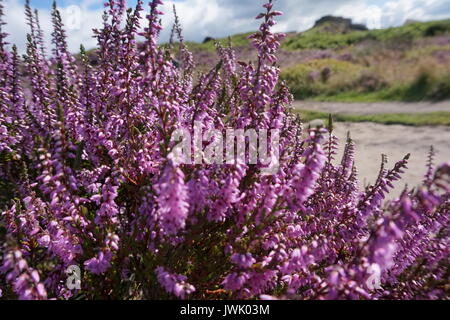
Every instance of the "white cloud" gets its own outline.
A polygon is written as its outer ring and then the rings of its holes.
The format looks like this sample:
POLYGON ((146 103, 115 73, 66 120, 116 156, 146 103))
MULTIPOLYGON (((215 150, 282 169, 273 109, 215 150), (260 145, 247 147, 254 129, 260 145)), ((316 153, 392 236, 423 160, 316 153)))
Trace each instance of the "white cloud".
POLYGON ((446 0, 389 0, 381 4, 368 6, 367 5, 353 6, 349 6, 347 12, 343 12, 342 10, 338 10, 338 14, 342 14, 354 19, 355 21, 368 24, 369 26, 374 23, 377 24, 377 19, 380 26, 381 27, 401 26, 409 19, 423 21, 436 20, 450 18, 450 3, 446 0), (372 10, 368 9, 372 6, 372 10))
MULTIPOLYGON (((374 28, 401 25, 408 19, 425 20, 440 19, 450 17, 450 2, 445 0, 316 0, 275 0, 276 9, 283 11, 285 15, 279 18, 279 24, 275 27, 275 31, 300 31, 310 28, 316 20, 327 14, 338 15, 352 18, 355 22, 364 23, 374 28)), ((184 35, 187 40, 202 41, 206 36, 223 37, 232 34, 254 30, 258 27, 258 22, 253 19, 261 10, 264 0, 191 0, 177 1, 165 1, 163 21, 165 29, 162 33, 162 40, 166 41, 169 36, 171 25, 173 21, 172 7, 175 3, 184 29, 184 35)), ((103 0, 83 0, 77 2, 81 9, 81 23, 79 29, 67 30, 70 51, 77 52, 82 42, 88 49, 96 46, 96 40, 92 36, 92 29, 101 27, 102 9, 94 9, 103 0)), ((26 26, 22 1, 16 0, 6 0, 6 31, 10 34, 9 42, 17 44, 20 50, 24 52, 28 27, 26 26)), ((40 19, 47 38, 47 47, 52 48, 48 37, 51 33, 51 26, 50 11, 40 9, 40 19)), ((73 14, 64 20, 69 24, 73 23, 73 14)), ((63 7, 62 14, 67 9, 63 7)))
MULTIPOLYGON (((88 10, 88 6, 94 0, 85 0, 80 3, 81 23, 76 23, 76 19, 74 20, 73 12, 71 6, 61 8, 63 20, 69 28, 66 28, 68 39, 69 49, 73 52, 77 52, 82 43, 87 47, 95 47, 96 41, 92 36, 92 29, 97 28, 101 26, 101 20, 102 10, 88 10), (75 28, 70 28, 70 26, 75 26, 75 28)), ((25 53, 26 43, 26 36, 29 32, 29 28, 26 24, 24 9, 24 5, 17 0, 8 0, 4 2, 5 12, 5 21, 6 23, 5 30, 9 35, 8 42, 17 45, 21 53, 25 53)), ((52 32, 51 15, 50 10, 39 9, 39 19, 45 35, 46 47, 50 50, 52 47, 50 37, 52 32)))

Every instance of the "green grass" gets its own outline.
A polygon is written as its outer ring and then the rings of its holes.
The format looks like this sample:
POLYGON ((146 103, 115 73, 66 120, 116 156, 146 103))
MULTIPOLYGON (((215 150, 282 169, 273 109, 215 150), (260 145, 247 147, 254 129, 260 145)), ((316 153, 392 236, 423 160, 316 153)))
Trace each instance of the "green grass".
POLYGON ((405 54, 405 59, 410 60, 417 60, 424 56, 429 56, 439 51, 450 51, 450 45, 431 45, 427 46, 422 46, 408 50, 405 54))
MULTIPOLYGON (((366 41, 376 41, 398 45, 416 39, 423 37, 450 34, 450 19, 446 20, 427 22, 418 22, 399 27, 394 27, 385 29, 364 31, 354 31, 346 33, 335 32, 328 32, 321 28, 315 28, 289 36, 282 43, 282 48, 286 50, 319 49, 339 49, 366 41)), ((249 46, 248 36, 254 32, 249 32, 230 36, 233 47, 249 46)), ((214 51, 214 40, 206 43, 188 42, 189 47, 193 49, 201 49, 209 51, 214 51)), ((229 37, 216 39, 224 45, 228 43, 229 37)))
MULTIPOLYGON (((450 112, 443 111, 441 112, 418 113, 412 114, 385 114, 363 115, 357 115, 337 114, 333 115, 333 119, 338 122, 370 122, 390 125, 393 124, 398 124, 412 126, 433 126, 437 125, 450 126, 450 112)), ((329 117, 329 113, 307 110, 297 110, 296 112, 300 114, 304 122, 308 122, 317 119, 322 119, 326 121, 329 117)))
POLYGON ((364 31, 356 31, 345 33, 324 32, 322 28, 314 28, 304 32, 295 35, 288 38, 283 42, 282 47, 287 50, 314 49, 336 49, 345 47, 366 41, 377 41, 387 43, 391 43, 394 45, 399 45, 399 41, 403 43, 423 37, 442 35, 450 33, 450 19, 438 21, 413 23, 399 27, 385 29, 364 31))
MULTIPOLYGON (((364 31, 354 31, 345 33, 339 32, 326 32, 323 27, 313 28, 309 30, 289 36, 282 42, 282 48, 288 50, 315 49, 336 49, 341 48, 369 40, 385 42, 391 42, 396 45, 403 42, 429 36, 434 36, 446 34, 450 34, 450 19, 446 20, 427 22, 419 22, 406 25, 399 27, 394 27, 385 29, 364 31)), ((230 37, 233 47, 249 46, 248 36, 254 32, 249 32, 233 35, 230 37)), ((193 49, 201 49, 209 51, 214 51, 214 41, 204 43, 188 42, 189 47, 193 49)), ((228 44, 228 37, 216 39, 224 45, 228 44)))
POLYGON ((285 81, 296 99, 304 99, 324 95, 328 95, 333 96, 341 92, 354 88, 358 78, 362 73, 364 69, 362 66, 350 62, 331 59, 318 59, 299 64, 282 70, 280 77, 285 81), (327 69, 330 76, 325 77, 323 72, 327 69))
MULTIPOLYGON (((249 32, 245 33, 238 34, 225 38, 215 39, 219 42, 224 46, 227 46, 230 40, 233 47, 244 47, 249 45, 249 42, 248 37, 254 32, 249 32)), ((191 42, 186 42, 187 45, 189 49, 194 50, 204 50, 212 52, 216 50, 215 49, 214 41, 210 41, 205 43, 191 42)))
POLYGON ((391 90, 387 89, 381 91, 368 93, 353 91, 345 92, 329 95, 325 94, 319 95, 311 98, 315 101, 326 102, 344 102, 351 103, 353 102, 370 103, 388 101, 401 101, 401 98, 392 94, 391 90))
POLYGON ((405 102, 416 102, 426 100, 425 96, 408 96, 407 92, 409 91, 407 87, 399 86, 395 87, 387 88, 378 91, 372 92, 364 92, 353 90, 335 93, 322 94, 312 97, 312 100, 316 101, 327 102, 346 102, 350 103, 355 102, 367 103, 382 102, 398 101, 405 102))
POLYGON ((382 77, 372 72, 368 69, 348 62, 338 61, 331 59, 323 59, 302 64, 283 70, 280 77, 285 80, 295 98, 301 100, 306 99, 310 99, 318 101, 343 102, 371 102, 394 101, 410 102, 427 101, 441 101, 450 99, 450 73, 444 73, 437 75, 433 74, 430 70, 424 70, 411 80, 402 80, 405 82, 389 83, 384 81, 382 77), (325 65, 332 70, 332 77, 326 82, 318 80, 311 80, 309 75, 313 72, 323 70, 325 65), (371 88, 363 85, 364 76, 377 81, 375 86, 371 88))

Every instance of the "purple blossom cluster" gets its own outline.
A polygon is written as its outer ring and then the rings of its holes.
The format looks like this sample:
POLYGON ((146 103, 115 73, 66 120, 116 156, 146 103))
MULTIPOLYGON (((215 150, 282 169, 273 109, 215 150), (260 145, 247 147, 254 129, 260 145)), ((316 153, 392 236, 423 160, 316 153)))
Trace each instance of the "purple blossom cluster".
POLYGON ((143 1, 138 0, 135 9, 128 9, 124 0, 105 1, 103 28, 94 31, 98 42, 96 66, 92 66, 84 47, 77 60, 68 50, 62 20, 56 5, 52 8, 53 50, 47 54, 37 14, 27 2, 25 10, 29 27, 26 56, 22 60, 14 46, 9 47, 0 21, 0 294, 7 299, 160 299, 164 298, 197 299, 439 299, 448 298, 449 256, 450 162, 434 167, 432 151, 422 187, 406 188, 398 199, 384 202, 386 195, 407 167, 408 155, 389 171, 384 157, 377 181, 362 190, 358 188, 357 171, 354 161, 355 146, 349 135, 342 160, 335 159, 338 142, 331 129, 304 129, 299 118, 290 109, 292 98, 286 85, 280 81, 276 53, 283 35, 271 33, 271 28, 280 12, 274 11, 271 0, 265 5, 260 30, 250 38, 259 58, 253 62, 237 61, 232 48, 216 44, 220 60, 211 71, 196 76, 192 56, 184 44, 178 19, 173 30, 180 41, 158 46, 162 0, 152 0, 146 16, 143 1), (262 174, 264 163, 182 164, 174 160, 172 135, 178 128, 192 130, 194 122, 201 124, 203 130, 251 129, 280 130, 279 170, 271 175, 262 174), (74 266, 81 268, 81 288, 67 287, 67 270, 74 266))

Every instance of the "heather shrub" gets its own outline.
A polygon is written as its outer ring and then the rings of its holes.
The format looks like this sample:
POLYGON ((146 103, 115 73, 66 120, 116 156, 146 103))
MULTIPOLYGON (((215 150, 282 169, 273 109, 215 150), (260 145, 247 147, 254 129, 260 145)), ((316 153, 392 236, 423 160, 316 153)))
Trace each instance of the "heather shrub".
MULTIPOLYGON (((168 46, 158 46, 157 41, 161 28, 158 8, 162 0, 152 0, 142 33, 140 22, 144 13, 143 2, 139 0, 134 10, 126 10, 125 1, 110 0, 105 3, 103 29, 93 31, 98 40, 98 61, 92 66, 83 47, 80 66, 68 51, 64 29, 56 5, 53 11, 53 48, 48 59, 37 17, 27 4, 26 14, 30 28, 26 55, 22 61, 14 47, 10 50, 6 43, 6 35, 0 31, 0 207, 0 295, 6 299, 210 299, 233 298, 354 299, 431 299, 448 298, 448 215, 450 208, 450 163, 434 167, 432 151, 422 187, 406 188, 398 199, 384 204, 383 199, 407 167, 408 155, 389 170, 384 156, 377 181, 363 190, 358 189, 354 144, 349 135, 342 160, 335 159, 338 143, 330 125, 328 129, 304 130, 299 119, 290 111, 292 97, 285 83, 279 80, 276 53, 283 35, 270 32, 275 17, 282 13, 273 10, 272 0, 265 4, 260 30, 249 38, 259 57, 252 63, 237 62, 232 48, 216 45, 220 60, 211 71, 194 77, 192 56, 185 46, 178 21, 173 29, 180 42, 168 46), (200 124, 202 133, 232 129, 279 130, 279 153, 275 160, 279 168, 272 174, 262 174, 268 165, 261 161, 251 164, 236 158, 230 163, 180 162, 174 151, 178 142, 171 138, 181 127, 192 133, 194 123, 200 124), (138 35, 145 39, 142 50, 138 50, 138 35), (25 80, 19 73, 23 63, 27 71, 25 80), (172 48, 178 52, 176 62, 171 53, 172 48), (73 276, 81 272, 80 282, 73 276)), ((215 142, 205 137, 199 147, 207 147, 215 142)), ((273 143, 275 135, 266 137, 273 143)))
MULTIPOLYGON (((333 59, 316 59, 300 63, 282 70, 281 79, 285 81, 290 90, 296 99, 309 99, 313 98, 323 100, 369 101, 373 100, 400 101, 410 102, 426 100, 431 101, 441 101, 449 98, 449 69, 447 64, 440 62, 438 58, 432 56, 434 52, 441 52, 434 48, 430 48, 408 51, 410 52, 387 50, 378 48, 371 53, 361 56, 349 61, 333 59), (327 77, 323 79, 323 72, 329 70, 327 77)), ((339 57, 345 59, 346 55, 339 57)))
POLYGON ((360 64, 347 61, 332 59, 317 59, 298 64, 292 67, 287 68, 282 71, 280 76, 286 83, 295 98, 300 99, 306 99, 319 96, 323 97, 330 96, 334 96, 345 93, 351 93, 362 94, 382 91, 388 87, 388 83, 383 78, 378 71, 373 68, 365 67, 360 64))
POLYGON ((346 61, 342 61, 334 59, 315 59, 284 69, 281 73, 281 79, 285 81, 290 90, 297 99, 303 99, 319 95, 331 95, 345 91, 356 90, 359 85, 358 79, 359 75, 365 69, 360 65, 346 61))
POLYGON ((427 99, 437 101, 444 100, 450 98, 450 73, 445 74, 443 71, 441 75, 435 74, 437 73, 430 70, 426 69, 420 72, 418 77, 411 83, 408 89, 405 93, 405 98, 408 100, 414 100, 427 99))

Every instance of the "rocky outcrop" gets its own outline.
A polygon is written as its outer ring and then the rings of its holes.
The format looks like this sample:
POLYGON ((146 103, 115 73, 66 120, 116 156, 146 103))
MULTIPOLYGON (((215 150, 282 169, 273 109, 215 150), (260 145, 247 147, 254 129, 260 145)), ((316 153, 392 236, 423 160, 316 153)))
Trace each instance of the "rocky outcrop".
POLYGON ((207 43, 210 42, 215 41, 215 38, 207 36, 203 41, 203 43, 207 43))
POLYGON ((363 31, 367 31, 369 29, 365 25, 361 24, 354 24, 351 19, 347 18, 332 16, 325 16, 315 22, 314 28, 325 27, 326 31, 337 32, 363 31))

